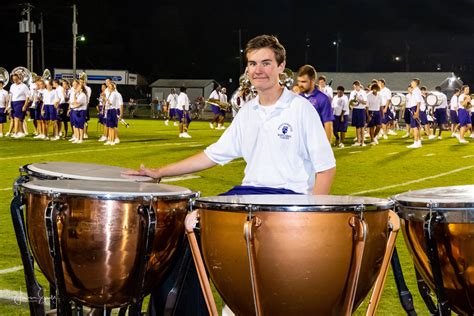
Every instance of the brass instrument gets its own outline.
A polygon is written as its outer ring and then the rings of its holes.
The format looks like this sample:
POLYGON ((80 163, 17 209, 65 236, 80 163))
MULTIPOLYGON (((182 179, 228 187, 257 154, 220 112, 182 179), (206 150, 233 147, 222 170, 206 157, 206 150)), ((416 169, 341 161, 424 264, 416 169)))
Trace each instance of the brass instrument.
POLYGON ((224 102, 219 101, 221 100, 211 99, 207 99, 209 100, 205 100, 205 103, 219 107, 222 110, 228 111, 230 110, 232 106, 228 103, 224 102))
POLYGON ((42 76, 40 77, 45 81, 51 81, 52 77, 52 75, 49 69, 45 69, 42 76))
POLYGON ((0 81, 3 81, 3 85, 6 86, 8 84, 9 80, 9 74, 7 70, 5 68, 1 67, 0 68, 0 81))
POLYGON ((283 72, 279 75, 279 81, 280 85, 284 86, 290 90, 291 91, 294 84, 295 83, 294 74, 292 70, 288 68, 285 68, 283 72))
POLYGON ((82 71, 79 75, 79 80, 84 80, 82 81, 87 82, 88 78, 87 73, 83 72, 82 71))
POLYGON ((353 99, 352 98, 349 102, 349 106, 351 109, 356 106, 358 105, 359 101, 357 97, 357 94, 356 94, 353 99))
POLYGON ((17 75, 23 83, 28 85, 31 79, 31 73, 27 68, 20 66, 15 68, 11 71, 10 76, 17 75))

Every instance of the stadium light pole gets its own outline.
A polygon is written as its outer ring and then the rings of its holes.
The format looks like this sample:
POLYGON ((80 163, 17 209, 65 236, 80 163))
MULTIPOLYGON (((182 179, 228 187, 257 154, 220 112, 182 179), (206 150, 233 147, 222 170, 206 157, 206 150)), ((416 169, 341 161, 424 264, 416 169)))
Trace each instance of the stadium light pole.
POLYGON ((76 16, 77 18, 76 4, 73 4, 73 20, 72 27, 73 47, 73 59, 72 63, 73 73, 73 79, 76 79, 76 58, 77 38, 77 32, 78 30, 76 16))

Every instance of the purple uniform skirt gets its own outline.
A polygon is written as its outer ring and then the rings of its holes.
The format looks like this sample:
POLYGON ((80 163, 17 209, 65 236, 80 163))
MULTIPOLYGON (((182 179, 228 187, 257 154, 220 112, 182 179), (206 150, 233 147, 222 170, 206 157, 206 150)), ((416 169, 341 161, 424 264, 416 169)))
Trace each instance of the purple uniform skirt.
POLYGON ((457 112, 454 110, 450 110, 450 119, 452 124, 459 124, 459 118, 457 112))
POLYGON ((18 101, 12 101, 11 104, 12 112, 12 116, 13 118, 17 118, 21 120, 24 120, 25 116, 25 112, 23 112, 23 107, 25 103, 25 100, 20 100, 18 101))
POLYGON ((352 126, 354 126, 358 128, 361 128, 365 126, 365 122, 366 114, 365 109, 353 109, 352 114, 352 126))
POLYGON ((435 110, 435 117, 438 125, 439 124, 446 124, 447 122, 447 116, 446 109, 444 108, 440 108, 435 110))
POLYGON ((369 111, 369 116, 371 116, 370 122, 369 120, 368 122, 368 127, 372 127, 381 125, 381 115, 380 111, 369 111))
POLYGON ((334 116, 335 118, 333 122, 333 128, 335 133, 342 132, 347 132, 349 121, 349 117, 348 115, 344 115, 343 117, 344 119, 342 123, 341 120, 341 116, 335 115, 334 116))
POLYGON ((466 109, 462 108, 459 108, 458 111, 459 119, 459 123, 461 127, 468 126, 466 125, 472 124, 471 118, 469 113, 466 109))
POLYGON ((7 121, 7 119, 5 109, 3 106, 1 109, 0 107, 0 123, 6 123, 7 121))
POLYGON ((71 116, 71 125, 79 129, 83 129, 85 124, 86 118, 86 110, 71 110, 70 114, 71 116))
POLYGON ((54 120, 58 120, 58 117, 57 110, 54 105, 50 104, 45 104, 43 108, 44 110, 44 120, 48 120, 50 121, 54 120))
POLYGON ((183 122, 184 117, 186 120, 186 124, 190 125, 191 119, 189 115, 189 113, 187 110, 186 112, 182 110, 176 109, 176 113, 180 122, 183 122))
POLYGON ((117 113, 118 113, 117 109, 108 109, 106 115, 106 126, 110 128, 114 128, 118 127, 118 118, 117 113))

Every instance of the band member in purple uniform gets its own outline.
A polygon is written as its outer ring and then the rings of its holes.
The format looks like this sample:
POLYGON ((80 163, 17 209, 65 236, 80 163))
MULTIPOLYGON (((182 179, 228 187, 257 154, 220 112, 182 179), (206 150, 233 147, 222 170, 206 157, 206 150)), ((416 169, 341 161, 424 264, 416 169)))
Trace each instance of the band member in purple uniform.
POLYGON ((8 106, 9 100, 9 96, 7 91, 3 89, 4 83, 1 79, 0 81, 0 137, 3 137, 3 128, 4 122, 5 124, 7 120, 7 116, 6 109, 8 106))
POLYGON ((332 101, 332 105, 334 117, 333 125, 335 138, 336 136, 335 146, 343 148, 344 146, 345 135, 347 131, 349 119, 349 102, 348 97, 344 95, 344 87, 338 85, 337 92, 332 101))
POLYGON ((328 96, 324 93, 317 89, 316 84, 316 79, 317 75, 316 71, 314 67, 310 65, 303 65, 299 70, 297 76, 298 86, 300 93, 300 95, 307 99, 315 108, 317 111, 323 124, 329 142, 331 142, 332 137, 333 133, 333 123, 334 117, 332 108, 330 100, 328 96))
POLYGON ((459 106, 458 111, 459 123, 460 127, 459 142, 463 144, 470 143, 465 139, 465 135, 468 130, 472 128, 472 123, 470 114, 467 109, 470 105, 471 98, 469 94, 471 89, 466 85, 462 87, 462 93, 459 97, 459 106))
POLYGON ((377 145, 378 143, 377 136, 380 131, 381 127, 381 123, 382 119, 381 114, 384 107, 384 99, 380 93, 379 95, 380 87, 375 83, 373 83, 370 88, 372 92, 367 95, 367 104, 366 108, 367 122, 367 127, 369 128, 369 132, 371 141, 371 145, 377 145))
POLYGON ((354 90, 351 91, 349 98, 349 104, 352 109, 352 124, 356 129, 356 135, 357 141, 351 146, 365 146, 364 135, 364 129, 366 122, 366 115, 367 95, 365 91, 361 88, 361 84, 358 80, 353 82, 353 86, 354 90))
POLYGON ((436 135, 436 129, 439 129, 438 135, 438 139, 442 139, 442 135, 441 135, 443 130, 447 130, 447 114, 448 106, 447 97, 443 92, 442 94, 440 85, 435 87, 436 94, 438 98, 441 98, 441 104, 434 107, 434 112, 435 120, 433 130, 433 135, 436 135))
POLYGON ((16 138, 20 138, 25 136, 23 129, 23 123, 28 106, 31 94, 28 88, 21 80, 18 74, 12 74, 12 83, 10 87, 10 95, 11 105, 12 117, 14 121, 13 129, 13 133, 12 137, 16 138))

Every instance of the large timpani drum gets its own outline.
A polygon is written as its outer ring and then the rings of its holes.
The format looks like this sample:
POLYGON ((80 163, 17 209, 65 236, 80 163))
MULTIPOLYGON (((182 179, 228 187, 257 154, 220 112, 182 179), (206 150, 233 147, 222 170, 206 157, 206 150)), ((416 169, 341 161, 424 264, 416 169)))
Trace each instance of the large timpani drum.
MULTIPOLYGON (((204 291, 210 291, 206 284, 205 273, 196 243, 192 226, 199 221, 201 236, 202 256, 213 283, 227 305, 238 315, 348 315, 360 305, 377 280, 378 289, 374 291, 379 297, 396 234, 391 234, 389 216, 394 222, 394 231, 398 230, 398 216, 391 210, 392 202, 382 199, 342 196, 269 195, 249 195, 245 196, 227 196, 200 198, 193 203, 197 209, 186 218, 186 228, 203 286, 204 291)), ((212 295, 205 294, 212 315, 213 311, 212 295)))
POLYGON ((437 106, 441 105, 442 101, 443 101, 440 95, 436 93, 429 93, 426 98, 426 103, 430 106, 437 106))
POLYGON ((43 162, 41 163, 34 163, 26 165, 20 168, 20 172, 27 175, 29 180, 46 179, 71 179, 80 180, 103 181, 132 182, 153 182, 152 178, 144 176, 130 176, 120 174, 127 169, 120 167, 88 163, 66 162, 43 162))
POLYGON ((449 313, 449 308, 462 315, 474 315, 474 185, 459 186, 434 188, 408 192, 392 197, 396 202, 398 214, 402 220, 402 229, 405 240, 415 265, 416 270, 438 298, 438 307, 434 306, 429 295, 424 295, 425 301, 433 314, 444 315, 449 313))
POLYGON ((400 109, 400 108, 405 106, 406 104, 406 98, 404 94, 400 93, 395 93, 391 98, 391 103, 396 109, 400 109))
POLYGON ((139 302, 153 287, 159 285, 173 260, 184 235, 184 221, 189 209, 191 199, 197 195, 185 188, 175 186, 151 183, 68 180, 34 180, 21 185, 22 194, 26 197, 26 218, 27 234, 32 252, 40 268, 50 283, 55 285, 61 296, 87 306, 108 309, 139 302))

